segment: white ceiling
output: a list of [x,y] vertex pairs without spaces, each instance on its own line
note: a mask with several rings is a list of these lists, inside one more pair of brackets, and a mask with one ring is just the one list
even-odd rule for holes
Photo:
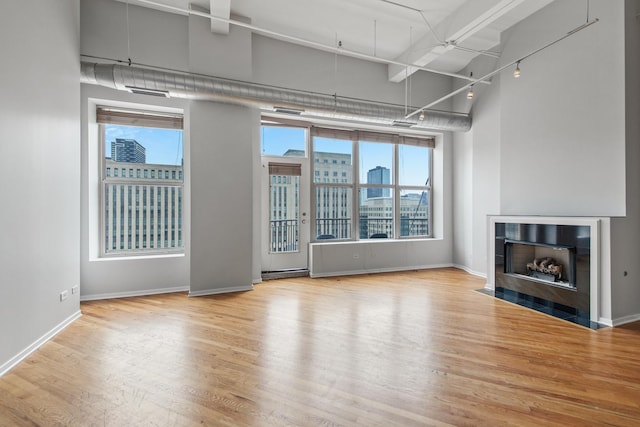
[[[194,0],[129,0],[129,3],[162,9],[159,4],[174,6],[186,12],[194,6],[205,10],[215,16],[234,19],[239,16],[248,18],[254,27],[324,45],[333,50],[340,41],[343,54],[354,53],[389,62],[389,80],[400,81],[416,69],[408,69],[400,64],[410,64],[443,72],[456,73],[465,67],[478,53],[473,51],[490,51],[496,48],[500,41],[500,33],[548,4],[554,0]],[[212,19],[212,31],[223,34],[228,32],[228,23]]]

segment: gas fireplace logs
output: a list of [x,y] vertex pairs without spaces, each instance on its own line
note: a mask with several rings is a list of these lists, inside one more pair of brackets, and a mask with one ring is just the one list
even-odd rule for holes
[[557,263],[553,258],[547,257],[543,258],[537,258],[532,261],[534,262],[527,263],[526,267],[529,275],[537,278],[552,281],[560,280],[562,275],[562,265]]

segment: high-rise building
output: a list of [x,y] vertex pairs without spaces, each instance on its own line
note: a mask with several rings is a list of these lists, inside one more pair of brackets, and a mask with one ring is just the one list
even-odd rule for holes
[[[390,184],[390,169],[381,166],[377,166],[374,168],[369,170],[367,174],[367,184]],[[367,198],[386,197],[390,197],[390,189],[386,188],[367,188]]]
[[108,158],[105,163],[105,174],[108,182],[105,186],[104,203],[104,243],[105,253],[120,253],[136,251],[183,249],[183,230],[182,226],[183,210],[183,186],[184,178],[182,165],[171,165],[153,164],[135,165],[130,162],[116,162]]
[[115,138],[117,139],[111,143],[111,159],[116,162],[139,163],[146,163],[146,148],[143,146],[134,139]]
[[[344,186],[321,185],[316,188],[316,227],[317,235],[329,238],[347,239],[351,238],[352,214],[352,189]],[[282,252],[281,248],[290,248],[289,242],[294,240],[288,236],[296,230],[283,227],[292,219],[297,219],[298,209],[297,203],[299,187],[299,182],[296,176],[282,176],[276,175],[271,177],[270,196],[271,236],[271,251],[276,252]],[[314,152],[313,181],[318,184],[351,184],[353,179],[351,154],[326,152]],[[291,149],[284,153],[284,157],[304,157],[304,151]],[[285,237],[288,242],[284,244]]]

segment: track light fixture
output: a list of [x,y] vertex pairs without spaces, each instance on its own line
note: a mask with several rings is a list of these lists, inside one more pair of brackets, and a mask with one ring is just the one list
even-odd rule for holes
[[467,99],[472,100],[474,96],[473,85],[472,86],[471,85],[467,94]]
[[419,116],[419,120],[422,121],[426,118],[425,117],[424,111],[421,111]]
[[[474,96],[473,88],[473,84],[472,83],[467,94],[467,99],[472,100]],[[472,80],[473,76],[473,72],[470,72],[470,77]]]
[[514,71],[514,78],[519,78],[521,75],[521,71],[519,66],[520,62],[519,60],[516,64],[516,69]]
[[[468,99],[471,99],[473,90],[472,85],[478,83],[488,83],[489,79],[507,69],[511,69],[512,65],[516,65],[516,70],[519,70],[519,62],[533,56],[542,51],[581,31],[600,21],[597,17],[575,28],[559,38],[524,55],[488,73],[477,79],[472,78],[473,74],[467,80],[474,82],[463,85],[452,92],[440,98],[425,105],[406,115],[404,119],[408,119],[423,110],[427,110],[440,103],[469,89],[467,96]],[[514,73],[516,77],[518,76]]]

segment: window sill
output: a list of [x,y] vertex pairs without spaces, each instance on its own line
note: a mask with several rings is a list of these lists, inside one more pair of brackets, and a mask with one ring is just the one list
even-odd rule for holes
[[152,260],[156,259],[177,258],[182,258],[186,256],[184,252],[179,253],[159,253],[139,255],[102,255],[102,256],[90,259],[91,262],[100,262],[123,261],[129,261]]
[[353,245],[366,243],[377,244],[383,244],[411,242],[430,242],[443,240],[441,238],[431,237],[421,237],[419,238],[401,238],[395,239],[391,238],[381,239],[373,239],[351,240],[327,240],[311,242],[311,245],[325,246],[336,245]]

